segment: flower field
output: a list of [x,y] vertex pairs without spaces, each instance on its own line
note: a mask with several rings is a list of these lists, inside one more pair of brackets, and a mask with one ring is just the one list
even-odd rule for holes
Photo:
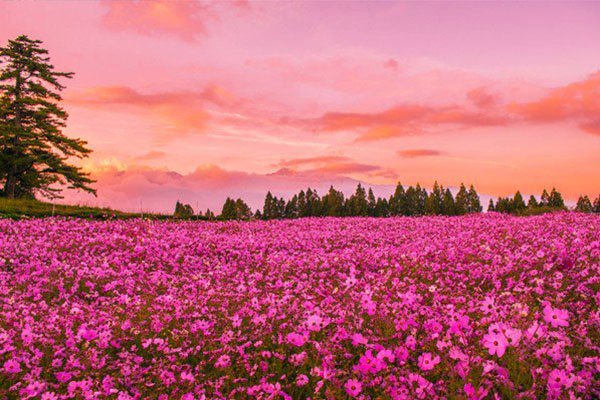
[[0,398],[5,399],[350,399],[599,398],[600,383],[600,216],[565,213],[525,218],[490,215],[408,218],[337,218],[217,223],[44,219],[20,221],[0,220]]

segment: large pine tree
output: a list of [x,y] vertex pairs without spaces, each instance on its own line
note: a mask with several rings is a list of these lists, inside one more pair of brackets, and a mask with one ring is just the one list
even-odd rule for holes
[[83,140],[70,138],[62,133],[62,129],[66,126],[67,114],[58,104],[62,97],[57,93],[66,88],[59,82],[59,78],[72,78],[73,72],[56,72],[49,62],[48,51],[40,47],[41,41],[31,39],[23,35],[8,41],[7,47],[0,47],[0,182],[3,183],[2,195],[9,198],[25,197],[32,198],[38,193],[51,198],[60,197],[61,188],[55,185],[76,189],[80,189],[95,194],[95,190],[88,185],[95,182],[78,167],[67,163],[69,157],[87,157],[91,151]]

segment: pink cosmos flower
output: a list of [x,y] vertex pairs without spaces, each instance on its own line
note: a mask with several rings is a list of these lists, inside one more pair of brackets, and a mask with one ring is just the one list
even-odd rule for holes
[[468,383],[464,385],[464,390],[466,395],[469,396],[473,396],[476,392],[475,388],[473,387],[471,383]]
[[368,344],[368,340],[358,333],[356,333],[352,335],[352,344],[355,346]]
[[414,338],[415,337],[411,335],[406,338],[406,345],[409,349],[414,350],[416,346],[416,339]]
[[367,314],[371,316],[375,315],[376,311],[376,303],[369,299],[365,300],[363,300],[362,305],[363,309],[367,312]]
[[92,329],[85,329],[82,334],[82,338],[88,341],[90,341],[96,339],[98,335],[97,331]]
[[400,346],[401,347],[397,347],[394,351],[394,354],[397,360],[402,364],[408,359],[409,354],[408,350],[404,347]]
[[491,313],[494,310],[495,306],[494,299],[490,297],[486,296],[485,300],[482,303],[481,307],[481,311],[487,314]]
[[32,332],[30,327],[28,326],[27,326],[22,330],[21,334],[21,338],[23,342],[26,346],[29,346],[33,341],[33,332]]
[[468,383],[464,385],[464,390],[466,395],[469,400],[477,400],[485,398],[488,392],[485,388],[481,387],[477,390],[475,390],[475,389],[471,383]]
[[223,355],[219,357],[215,365],[216,367],[221,368],[227,368],[230,364],[231,360],[229,356],[227,355]]
[[371,350],[367,350],[365,354],[360,358],[358,367],[361,372],[366,373],[373,373],[375,374],[381,370],[385,368],[385,362],[382,360],[374,357]]
[[355,397],[359,395],[362,389],[362,385],[361,384],[358,380],[354,379],[349,379],[344,386],[346,390],[346,391],[350,396]]
[[521,330],[517,329],[507,329],[505,332],[505,336],[509,345],[513,345],[514,346],[518,345],[519,342],[522,336],[522,334]]
[[379,360],[386,361],[386,360],[391,363],[393,363],[395,359],[393,352],[387,349],[382,349],[377,355],[377,359]]
[[307,319],[306,323],[307,327],[310,331],[316,331],[314,332],[320,331],[324,324],[323,320],[320,316],[316,315],[312,315]]
[[539,339],[545,335],[545,331],[544,327],[537,322],[534,322],[531,327],[529,327],[526,331],[526,337],[530,340],[535,341]]
[[13,358],[8,360],[4,363],[4,370],[8,373],[17,373],[21,372],[20,362]]
[[305,344],[307,340],[307,336],[301,335],[297,333],[292,332],[287,335],[287,341],[293,345],[297,346],[301,346]]
[[301,375],[299,375],[296,380],[296,383],[298,387],[301,387],[308,383],[309,380],[307,376],[303,374]]
[[544,317],[544,321],[550,325],[555,328],[560,326],[565,327],[569,325],[567,320],[569,319],[568,311],[554,308],[548,305],[543,309]]
[[418,364],[419,368],[424,371],[428,371],[434,368],[440,362],[440,358],[441,357],[437,356],[434,358],[432,358],[432,354],[428,352],[426,352],[419,356],[418,360]]
[[71,378],[71,373],[62,371],[58,372],[56,372],[55,375],[56,377],[59,382],[68,382]]
[[554,369],[550,373],[548,377],[548,390],[555,391],[562,388],[564,386],[570,386],[570,380],[568,374],[563,370]]
[[188,381],[192,383],[193,383],[195,379],[193,374],[191,372],[187,371],[182,371],[180,375],[181,379],[184,381]]
[[53,392],[46,392],[41,396],[41,400],[58,400],[58,396]]
[[496,354],[498,357],[502,357],[504,354],[508,343],[505,336],[501,333],[493,334],[488,334],[483,337],[484,346],[489,349],[489,354],[492,355]]

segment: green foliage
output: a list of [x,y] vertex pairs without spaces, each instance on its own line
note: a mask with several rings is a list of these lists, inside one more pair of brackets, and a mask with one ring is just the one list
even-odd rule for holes
[[576,206],[575,211],[585,213],[591,213],[595,210],[588,196],[586,195],[584,196],[580,196],[577,202]]
[[564,201],[561,194],[554,188],[553,188],[551,193],[549,197],[547,205],[550,207],[560,209],[564,209],[565,207]]
[[526,205],[520,191],[517,191],[513,197],[499,197],[496,202],[495,207],[492,200],[490,200],[490,207],[488,207],[488,211],[494,211],[502,213],[506,213],[525,216],[530,215],[537,215],[550,212],[554,212],[566,210],[562,196],[554,187],[550,194],[544,188],[539,203],[532,194],[529,198]]
[[526,205],[520,192],[518,190],[512,200],[512,210],[516,213],[521,213],[526,207]]
[[369,207],[365,190],[359,183],[354,194],[350,198],[348,201],[348,207],[349,215],[354,216],[367,216]]
[[219,218],[223,220],[247,220],[253,217],[252,212],[247,204],[241,199],[234,200],[228,196],[223,206],[221,214]]
[[179,218],[188,218],[194,216],[194,212],[192,208],[189,204],[184,204],[177,201],[176,204],[174,213],[174,217]]
[[469,208],[469,193],[462,182],[456,197],[455,204],[455,210],[457,215],[463,215],[467,213]]
[[49,62],[48,51],[40,47],[41,41],[31,39],[23,35],[8,41],[7,47],[0,47],[0,181],[3,185],[2,196],[9,198],[26,198],[33,199],[37,193],[49,198],[58,198],[61,190],[56,185],[82,190],[95,194],[95,190],[89,186],[94,181],[78,167],[66,163],[70,157],[86,158],[90,152],[85,141],[67,137],[61,132],[66,125],[67,113],[57,103],[63,99],[58,93],[65,88],[59,81],[60,78],[72,78],[73,72],[56,72]]
[[322,199],[322,207],[323,215],[328,216],[344,216],[344,202],[345,204],[344,194],[340,191],[336,191],[331,185],[328,192]]
[[596,213],[600,213],[600,194],[594,201],[593,208],[593,212]]
[[[306,192],[302,190],[286,202],[282,198],[278,198],[268,192],[265,199],[262,212],[257,211],[253,217],[265,220],[287,218],[330,216],[364,216],[379,217],[421,215],[460,215],[481,212],[482,208],[480,204],[479,196],[472,185],[468,191],[462,184],[457,196],[458,204],[449,188],[445,189],[436,183],[431,195],[418,184],[411,186],[406,189],[398,181],[394,194],[388,199],[375,196],[371,187],[367,190],[359,183],[353,195],[346,200],[343,193],[331,186],[327,194],[320,198],[315,190],[308,188]],[[226,215],[228,215],[231,205],[228,205]],[[232,219],[227,216],[223,219]]]
[[479,196],[475,189],[473,185],[471,185],[468,194],[467,198],[468,200],[467,209],[467,213],[479,213],[483,211],[483,209],[481,205]]
[[456,212],[456,207],[454,199],[452,194],[451,191],[447,188],[444,192],[442,207],[442,211],[441,214],[444,215],[457,215]]

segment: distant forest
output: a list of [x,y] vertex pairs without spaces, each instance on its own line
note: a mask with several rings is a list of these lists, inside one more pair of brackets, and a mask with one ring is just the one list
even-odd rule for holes
[[[359,183],[354,193],[346,199],[343,193],[331,186],[326,195],[320,197],[316,190],[310,188],[301,191],[288,200],[274,196],[269,191],[266,195],[263,208],[253,212],[243,199],[227,198],[219,215],[215,215],[209,208],[205,213],[195,214],[191,206],[177,201],[174,216],[181,218],[191,218],[233,220],[259,219],[263,220],[334,216],[362,216],[379,217],[436,215],[456,216],[482,212],[483,208],[480,202],[480,198],[472,184],[468,190],[462,183],[455,197],[451,191],[436,182],[430,192],[418,185],[405,188],[401,183],[397,184],[394,194],[388,198],[376,197],[370,187],[368,191]],[[486,210],[517,215],[533,215],[563,210],[567,210],[561,193],[553,188],[551,192],[544,190],[539,201],[532,194],[526,203],[519,190],[513,197],[501,197],[495,202],[491,199]],[[580,196],[574,211],[589,213],[600,213],[600,196],[592,203],[587,196]]]

